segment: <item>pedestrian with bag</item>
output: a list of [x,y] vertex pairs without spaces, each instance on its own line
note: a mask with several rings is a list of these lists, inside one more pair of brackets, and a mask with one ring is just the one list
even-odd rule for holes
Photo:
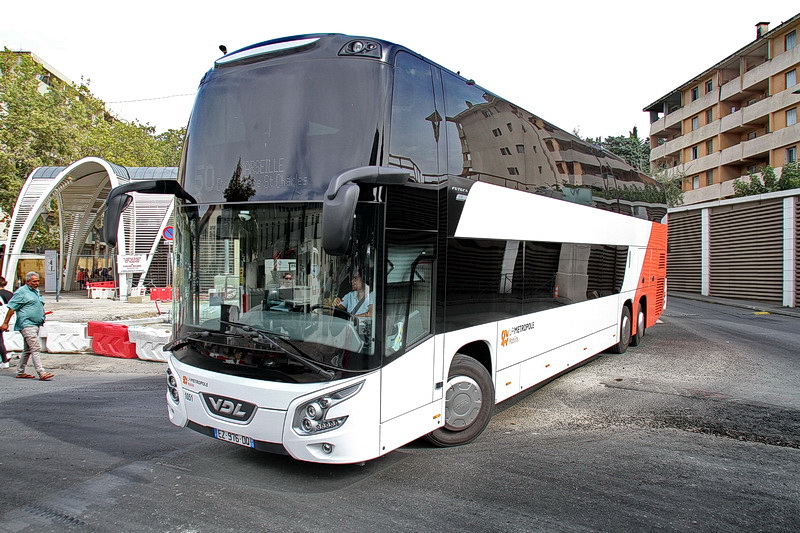
[[32,361],[40,380],[45,381],[50,380],[54,375],[45,371],[42,365],[40,356],[41,348],[38,334],[39,328],[45,321],[44,300],[38,290],[40,279],[38,273],[33,271],[25,274],[25,284],[14,293],[7,305],[8,309],[4,321],[0,327],[0,331],[9,331],[9,321],[16,311],[17,316],[14,328],[22,334],[24,342],[24,349],[17,369],[16,378],[26,378],[35,379],[35,376],[26,373],[25,369],[30,358]]
[[[13,294],[5,288],[7,284],[6,279],[0,275],[0,308],[4,314],[7,309],[6,306],[11,299]],[[7,350],[5,344],[2,330],[0,330],[0,357],[2,357],[2,363],[0,363],[0,368],[9,368],[10,364],[9,363],[10,359],[7,354]],[[2,313],[0,317],[4,316]]]

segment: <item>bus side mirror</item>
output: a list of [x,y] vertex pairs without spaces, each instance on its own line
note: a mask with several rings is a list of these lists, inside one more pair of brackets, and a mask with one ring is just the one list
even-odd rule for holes
[[401,185],[408,182],[411,178],[410,173],[406,170],[394,167],[370,166],[363,166],[344,171],[332,179],[324,195],[322,219],[323,228],[322,233],[322,247],[328,254],[336,256],[345,255],[349,248],[355,210],[360,191],[358,183],[373,185]]
[[102,232],[104,241],[110,246],[116,246],[120,220],[123,212],[130,204],[133,200],[132,196],[128,194],[121,194],[108,198],[104,218]]
[[[197,204],[196,200],[188,193],[182,187],[176,180],[162,179],[158,180],[146,180],[130,182],[113,188],[106,199],[106,206],[103,229],[103,240],[110,246],[116,246],[121,213],[129,206],[133,199],[128,193],[135,192],[146,194],[156,194],[171,195],[184,200],[190,204]],[[192,205],[186,210],[191,218],[197,218],[198,210],[196,205]]]
[[322,247],[329,254],[335,256],[345,255],[349,248],[352,231],[356,205],[359,195],[360,189],[357,184],[351,182],[343,185],[338,191],[333,199],[325,198],[322,214]]

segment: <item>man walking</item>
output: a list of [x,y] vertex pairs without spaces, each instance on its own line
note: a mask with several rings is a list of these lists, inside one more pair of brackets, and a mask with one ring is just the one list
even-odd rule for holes
[[38,290],[40,278],[37,272],[28,272],[25,277],[25,284],[16,291],[7,305],[9,309],[0,328],[3,331],[8,331],[10,319],[16,311],[17,317],[14,329],[21,332],[24,340],[24,349],[17,370],[16,378],[36,378],[24,372],[30,358],[32,361],[40,380],[45,381],[51,379],[54,375],[46,372],[42,366],[40,356],[41,348],[38,337],[38,330],[45,320],[44,301]]

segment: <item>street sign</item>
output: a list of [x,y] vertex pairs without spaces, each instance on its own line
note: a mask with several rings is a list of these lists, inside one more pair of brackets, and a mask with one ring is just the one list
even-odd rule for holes
[[170,226],[166,226],[163,231],[163,235],[164,239],[169,241],[173,240],[174,232],[174,227]]
[[149,259],[149,254],[134,254],[130,255],[117,255],[117,269],[119,273],[145,273],[150,262]]

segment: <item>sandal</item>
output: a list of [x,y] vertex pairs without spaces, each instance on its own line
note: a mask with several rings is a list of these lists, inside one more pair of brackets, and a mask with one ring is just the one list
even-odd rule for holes
[[39,380],[44,381],[50,380],[50,379],[54,377],[54,374],[48,373],[43,373],[39,378]]
[[33,379],[36,377],[34,376],[29,374],[23,373],[22,374],[18,374],[17,373],[16,378],[21,379]]

